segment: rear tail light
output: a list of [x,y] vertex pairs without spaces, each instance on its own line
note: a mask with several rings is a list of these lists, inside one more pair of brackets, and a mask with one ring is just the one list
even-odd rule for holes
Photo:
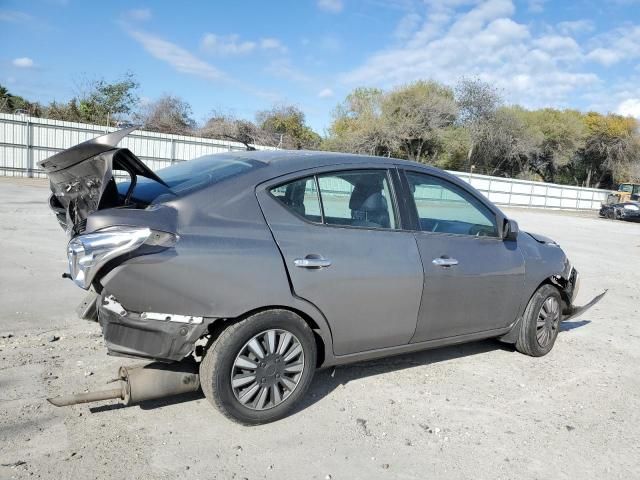
[[134,251],[144,244],[157,245],[167,247],[174,245],[177,237],[169,233],[154,231],[145,227],[123,227],[118,226],[107,228],[96,232],[84,235],[79,235],[70,240],[67,248],[67,252],[70,276],[77,285],[84,289],[88,289],[98,271],[109,261],[124,254]]

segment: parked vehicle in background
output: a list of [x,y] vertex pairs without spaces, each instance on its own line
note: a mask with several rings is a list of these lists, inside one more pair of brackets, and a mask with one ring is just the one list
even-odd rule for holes
[[619,185],[617,190],[609,193],[604,204],[613,204],[622,203],[630,201],[636,201],[640,200],[640,184],[627,183],[623,183]]
[[[70,239],[67,251],[70,278],[94,297],[83,308],[84,315],[99,319],[109,353],[177,363],[193,355],[199,362],[200,382],[207,399],[228,417],[245,424],[265,423],[288,415],[310,385],[315,369],[493,337],[514,344],[518,351],[535,357],[547,354],[555,343],[561,321],[583,312],[603,296],[580,308],[573,305],[579,282],[578,273],[553,239],[519,231],[518,224],[467,183],[443,171],[417,163],[388,158],[305,151],[257,151],[210,155],[153,172],[129,150],[115,146],[132,128],[79,144],[40,163],[50,178],[53,194],[49,203]],[[115,170],[127,173],[128,181],[116,182]]]
[[640,202],[627,201],[622,203],[602,204],[599,214],[602,217],[610,219],[634,221],[640,221]]

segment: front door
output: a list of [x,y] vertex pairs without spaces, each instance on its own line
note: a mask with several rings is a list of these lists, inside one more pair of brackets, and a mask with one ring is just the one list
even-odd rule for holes
[[495,213],[476,196],[461,186],[437,176],[414,172],[405,172],[410,194],[414,201],[417,216],[416,239],[424,268],[425,280],[417,328],[411,342],[420,342],[494,330],[506,327],[515,321],[522,301],[521,295],[525,272],[524,261],[515,241],[504,241],[499,239]]
[[258,188],[258,199],[284,260],[295,294],[315,304],[325,316],[331,328],[335,355],[342,355],[409,343],[415,330],[423,283],[423,270],[413,232],[401,231],[394,198],[390,173],[384,169],[352,169],[286,180]]

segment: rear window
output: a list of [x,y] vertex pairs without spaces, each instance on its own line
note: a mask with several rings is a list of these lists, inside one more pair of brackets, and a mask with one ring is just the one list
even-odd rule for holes
[[[169,193],[182,194],[244,174],[252,170],[267,165],[264,163],[256,160],[231,157],[217,154],[200,157],[196,159],[182,162],[159,170],[155,173],[169,186],[170,190],[155,181],[142,177],[138,177],[138,182],[133,193],[134,199],[150,202],[162,194]],[[121,194],[125,194],[131,182],[118,183],[118,189]]]

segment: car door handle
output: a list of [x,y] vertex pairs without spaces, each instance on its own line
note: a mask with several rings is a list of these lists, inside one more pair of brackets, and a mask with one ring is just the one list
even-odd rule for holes
[[440,257],[432,260],[432,264],[443,267],[449,267],[457,265],[459,263],[457,259],[446,257]]
[[304,258],[298,258],[294,260],[294,265],[297,267],[311,269],[316,269],[323,268],[331,266],[332,262],[328,259],[321,256],[313,255],[308,255]]

